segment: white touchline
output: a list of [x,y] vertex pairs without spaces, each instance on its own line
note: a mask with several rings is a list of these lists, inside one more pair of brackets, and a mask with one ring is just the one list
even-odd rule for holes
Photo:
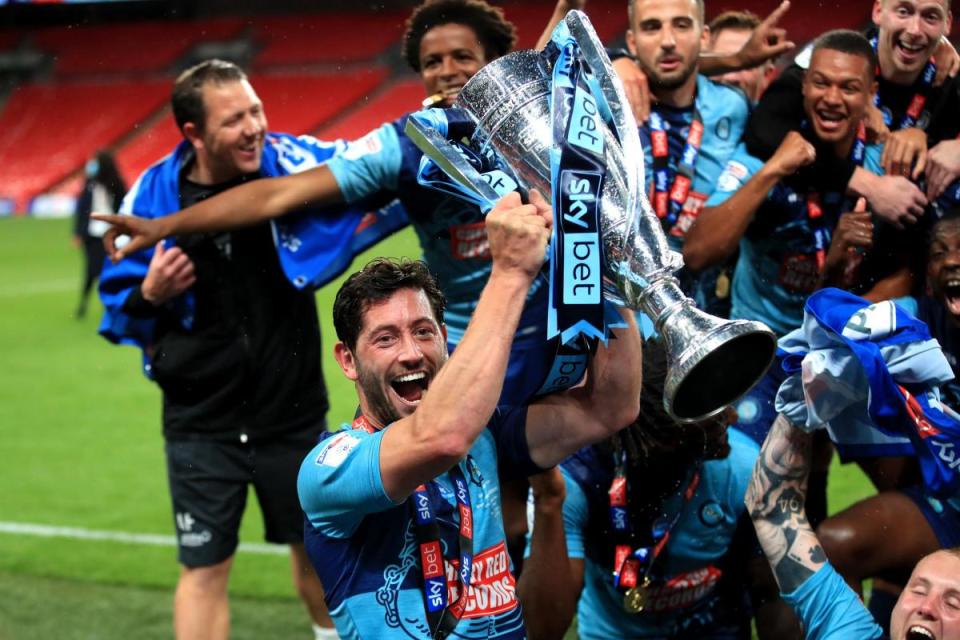
[[59,293],[69,291],[75,289],[79,290],[81,280],[78,276],[77,278],[52,280],[37,282],[27,282],[6,284],[0,287],[0,298],[16,297],[52,293]]
[[[157,546],[176,546],[176,539],[173,535],[143,534],[117,531],[95,530],[85,528],[56,526],[28,523],[8,522],[0,521],[0,533],[41,537],[50,537],[80,540],[97,540]],[[289,553],[287,546],[257,543],[239,543],[238,551],[247,553],[271,555],[285,555]]]

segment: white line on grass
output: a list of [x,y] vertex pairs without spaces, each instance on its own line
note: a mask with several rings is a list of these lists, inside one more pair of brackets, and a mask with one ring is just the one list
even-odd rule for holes
[[[159,546],[176,546],[176,537],[154,534],[141,534],[126,532],[97,530],[75,527],[62,527],[28,523],[8,522],[0,521],[0,533],[41,537],[48,537],[65,538],[79,540],[98,540],[119,542],[123,543]],[[287,547],[283,545],[279,545],[255,543],[239,543],[239,551],[257,554],[276,555],[285,555],[289,553]]]
[[0,298],[18,297],[38,294],[57,293],[80,289],[80,277],[75,278],[52,280],[37,282],[25,282],[10,284],[4,286],[0,286]]

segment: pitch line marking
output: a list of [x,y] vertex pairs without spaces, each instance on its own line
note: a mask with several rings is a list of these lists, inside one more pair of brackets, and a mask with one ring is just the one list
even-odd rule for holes
[[[116,531],[96,530],[78,527],[68,527],[26,523],[0,521],[0,533],[29,536],[81,540],[109,541],[131,544],[176,547],[176,536],[153,534],[144,534]],[[289,553],[286,545],[279,545],[259,543],[240,543],[237,551],[264,555],[285,555]]]

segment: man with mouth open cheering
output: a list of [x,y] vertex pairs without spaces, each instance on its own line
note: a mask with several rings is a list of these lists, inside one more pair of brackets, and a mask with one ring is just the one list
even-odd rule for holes
[[608,437],[634,420],[639,411],[640,337],[629,313],[623,314],[627,325],[593,356],[584,385],[539,399],[528,406],[497,407],[514,336],[528,290],[541,269],[552,224],[552,212],[539,193],[531,192],[530,204],[522,205],[518,193],[507,194],[485,218],[493,269],[462,341],[448,360],[443,296],[423,263],[376,260],[345,281],[334,302],[334,321],[339,340],[334,351],[343,373],[356,384],[361,409],[351,428],[329,436],[308,455],[301,468],[298,487],[307,522],[305,535],[308,553],[326,589],[332,617],[342,637],[399,638],[522,638],[526,636],[507,555],[499,498],[498,465],[522,476],[553,465],[586,444]]
[[[792,424],[783,414],[774,423],[762,448],[746,498],[746,505],[753,519],[758,538],[767,556],[784,597],[797,612],[810,640],[880,639],[883,633],[857,596],[828,562],[818,539],[806,516],[805,503],[811,459],[812,435]],[[917,563],[891,614],[890,640],[960,640],[960,548],[955,547],[930,553]]]

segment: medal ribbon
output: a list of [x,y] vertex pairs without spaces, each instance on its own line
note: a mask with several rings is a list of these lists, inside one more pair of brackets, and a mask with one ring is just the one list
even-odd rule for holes
[[682,493],[683,502],[675,514],[669,520],[664,514],[654,521],[651,532],[654,543],[652,547],[641,547],[635,548],[628,542],[633,533],[629,508],[628,485],[626,474],[626,452],[620,451],[615,454],[615,472],[609,491],[611,529],[620,541],[615,546],[613,571],[614,587],[618,589],[629,589],[638,585],[646,586],[650,584],[652,568],[669,541],[672,531],[684,512],[686,506],[693,497],[700,482],[701,472],[700,465],[694,470],[690,479]]
[[[471,580],[473,564],[473,513],[467,481],[458,463],[448,472],[453,481],[459,519],[459,569],[457,573],[458,595],[454,601],[450,603],[439,525],[430,495],[431,491],[439,493],[433,480],[417,487],[409,500],[414,514],[415,531],[420,554],[425,609],[432,639],[443,640],[453,632],[463,615],[467,602],[467,589]],[[372,433],[377,431],[362,414],[353,421],[352,427]]]
[[676,169],[672,183],[670,181],[670,160],[668,136],[663,118],[653,110],[650,115],[650,132],[654,171],[654,182],[653,207],[658,217],[667,223],[668,228],[675,224],[690,194],[703,137],[704,125],[699,109],[695,107],[683,151],[676,164]]
[[[929,92],[935,80],[937,68],[935,62],[935,58],[931,57],[915,83],[917,89],[899,125],[895,130],[904,129],[917,126],[919,120],[927,101]],[[873,98],[874,104],[878,109],[882,106],[878,89]],[[878,37],[875,36],[869,40],[875,52],[878,48]],[[882,75],[878,64],[876,72],[877,78]],[[887,126],[892,126],[893,122],[887,122]]]

